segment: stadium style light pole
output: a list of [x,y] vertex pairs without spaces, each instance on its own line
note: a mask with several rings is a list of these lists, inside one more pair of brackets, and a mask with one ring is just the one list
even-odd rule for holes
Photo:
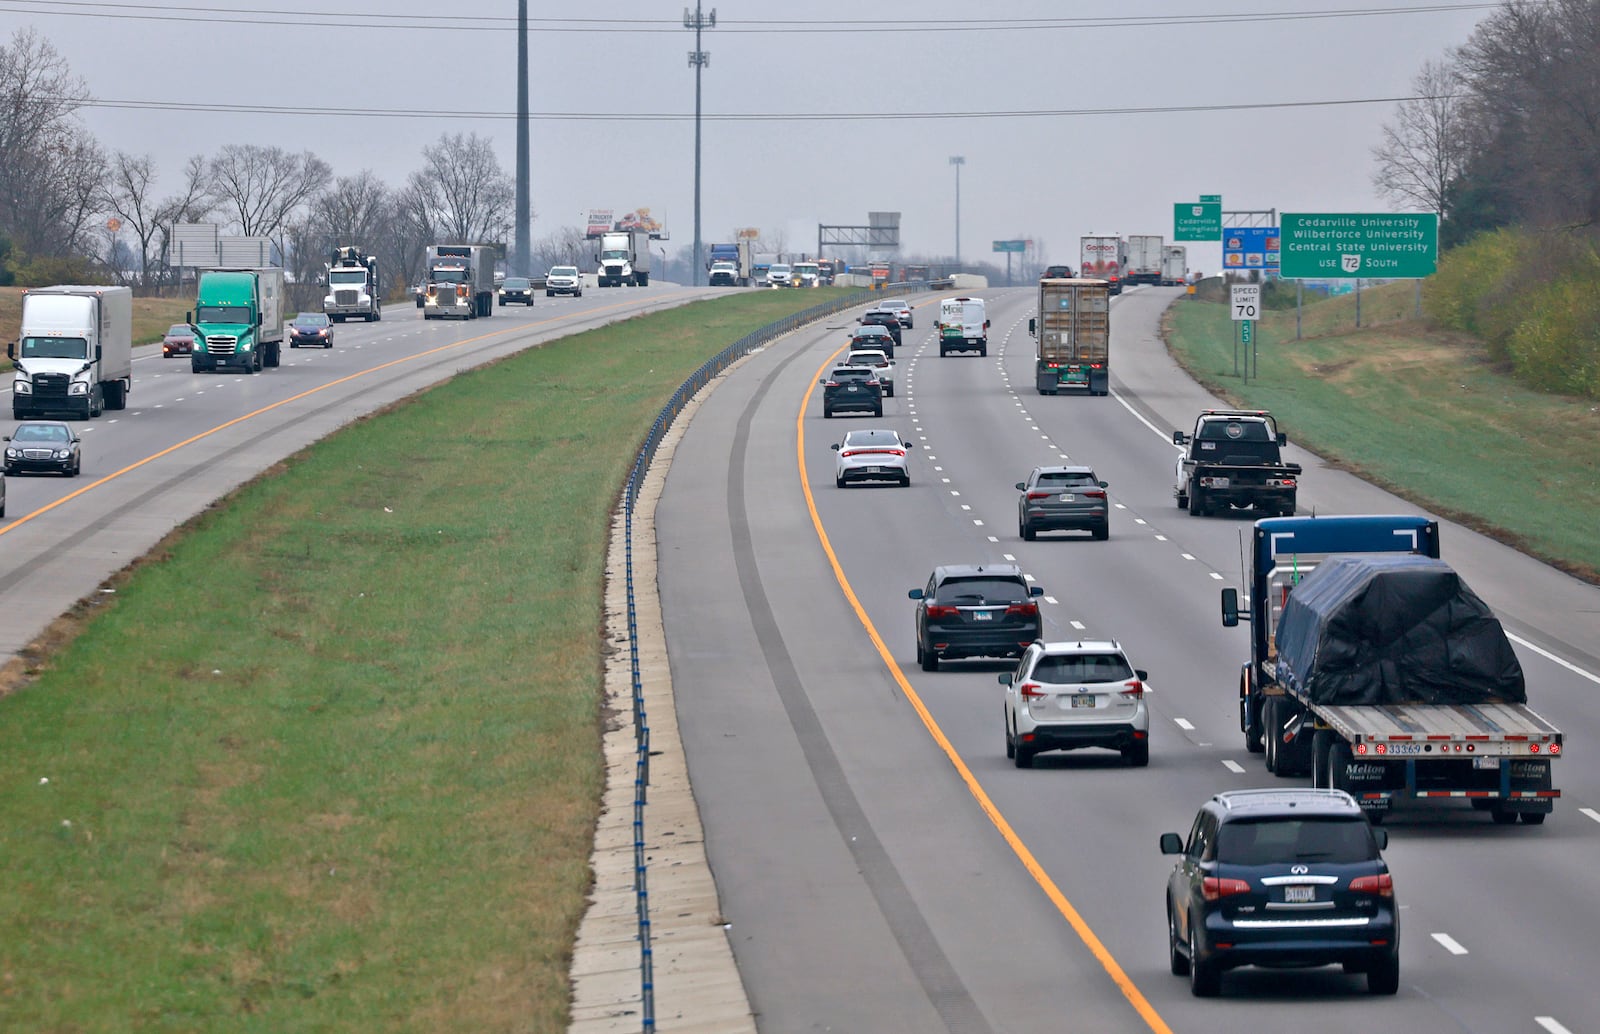
[[516,224],[513,255],[509,264],[512,275],[530,276],[531,246],[529,132],[529,92],[527,0],[519,0],[518,15],[517,137],[515,216]]
[[694,230],[692,252],[692,284],[696,286],[702,285],[703,270],[701,220],[701,73],[703,68],[709,64],[709,54],[701,48],[701,33],[706,28],[716,27],[716,13],[714,9],[707,15],[702,13],[700,0],[696,0],[694,11],[684,10],[684,28],[694,29],[696,41],[694,50],[689,53],[689,64],[695,71],[695,148],[694,171]]
[[956,168],[955,187],[955,259],[957,267],[961,265],[960,226],[960,169],[965,163],[965,156],[951,156],[948,163]]

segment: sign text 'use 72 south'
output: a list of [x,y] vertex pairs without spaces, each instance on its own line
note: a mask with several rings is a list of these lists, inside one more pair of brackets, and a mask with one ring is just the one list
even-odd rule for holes
[[1280,275],[1287,279],[1413,279],[1426,277],[1436,272],[1438,252],[1438,217],[1432,213],[1341,213],[1325,214],[1283,213],[1280,223]]

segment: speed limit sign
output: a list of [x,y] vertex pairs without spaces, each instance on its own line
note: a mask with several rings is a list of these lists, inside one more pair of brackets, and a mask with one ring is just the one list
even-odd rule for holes
[[1259,284],[1233,284],[1231,288],[1231,312],[1233,321],[1252,321],[1259,318],[1261,288]]

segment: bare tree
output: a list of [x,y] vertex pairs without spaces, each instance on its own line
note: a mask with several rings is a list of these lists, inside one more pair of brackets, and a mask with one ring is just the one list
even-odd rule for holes
[[1443,61],[1427,61],[1412,82],[1416,99],[1402,101],[1397,107],[1394,119],[1383,127],[1382,141],[1373,151],[1377,166],[1372,179],[1379,193],[1398,204],[1436,213],[1442,221],[1447,219],[1451,188],[1465,168],[1468,142],[1463,114],[1464,88],[1453,66]]
[[15,31],[9,45],[0,46],[0,234],[10,237],[24,251],[44,255],[85,254],[94,248],[94,228],[103,205],[107,166],[103,153],[86,131],[73,121],[73,114],[89,95],[84,80],[72,74],[60,53],[31,27]]
[[569,226],[561,228],[553,234],[535,242],[530,256],[534,269],[545,269],[557,265],[571,265],[583,268],[592,265],[593,243],[586,240],[583,227]]
[[136,244],[134,258],[137,262],[141,281],[148,282],[153,259],[152,248],[160,232],[160,225],[157,217],[159,205],[151,193],[156,173],[153,158],[149,155],[133,155],[119,151],[111,158],[107,201],[109,210],[119,218]]
[[391,189],[369,169],[355,175],[338,178],[330,189],[316,198],[311,205],[313,219],[320,224],[332,245],[349,244],[364,244],[369,248],[390,220],[392,197]]
[[472,134],[441,135],[438,143],[423,148],[424,167],[411,175],[408,186],[418,194],[414,200],[430,209],[430,219],[446,242],[499,242],[509,234],[514,219],[515,184],[501,168],[488,139]]
[[328,164],[308,151],[295,155],[281,148],[255,145],[227,145],[208,163],[212,191],[234,226],[242,235],[276,238],[297,213],[328,185],[332,172]]

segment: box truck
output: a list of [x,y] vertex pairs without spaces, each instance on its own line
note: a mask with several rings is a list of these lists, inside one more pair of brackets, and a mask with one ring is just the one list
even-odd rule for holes
[[596,257],[599,287],[623,286],[647,286],[649,282],[650,260],[650,233],[646,230],[620,230],[602,234],[600,238],[600,251]]
[[132,294],[128,287],[62,285],[30,289],[23,294],[19,341],[8,344],[8,354],[16,366],[13,381],[13,415],[17,420],[54,413],[88,419],[100,415],[105,409],[124,410],[131,385],[132,361]]
[[1121,293],[1126,263],[1126,243],[1117,234],[1090,234],[1080,237],[1080,252],[1079,277],[1105,280],[1113,296]]
[[1123,277],[1125,283],[1155,285],[1160,283],[1162,274],[1162,257],[1164,238],[1160,235],[1130,235],[1127,239],[1126,264]]

